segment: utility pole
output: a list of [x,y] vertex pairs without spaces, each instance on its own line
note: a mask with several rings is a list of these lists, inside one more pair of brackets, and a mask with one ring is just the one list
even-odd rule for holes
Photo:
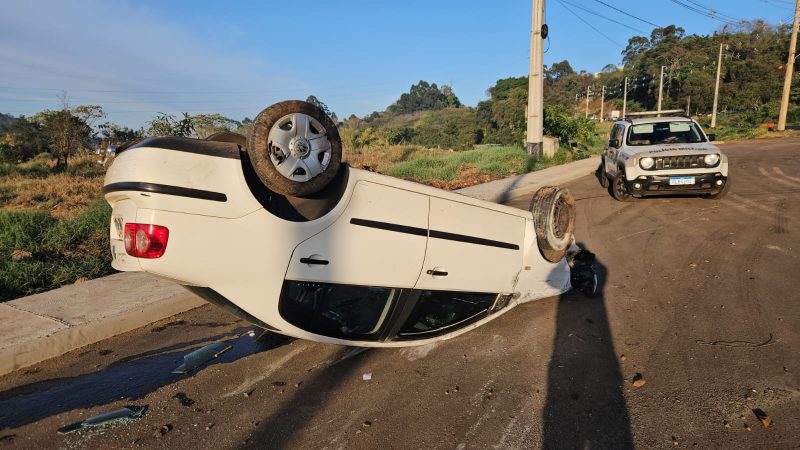
[[797,56],[796,52],[796,48],[798,29],[798,21],[800,17],[800,0],[797,0],[795,8],[794,18],[788,58],[786,68],[784,84],[777,130],[781,131],[785,130],[787,112],[790,95],[791,84],[793,73],[793,68],[795,60]]
[[691,96],[687,96],[686,110],[686,114],[689,116],[691,116],[690,110],[691,100]]
[[605,85],[603,85],[602,88],[601,100],[600,111],[600,121],[601,123],[604,119],[603,117],[604,111],[604,101],[605,89]]
[[576,118],[578,116],[579,108],[579,101],[578,103],[579,98],[579,94],[577,93],[576,93],[575,97],[576,105],[575,110],[575,114]]
[[626,118],[627,95],[628,89],[628,77],[625,77],[624,87],[623,100],[623,105],[622,118]]
[[537,157],[542,154],[543,148],[543,39],[542,34],[543,28],[544,0],[532,0],[532,24],[530,42],[530,61],[527,118],[526,143],[526,149],[528,153]]
[[715,128],[716,126],[717,109],[718,105],[718,99],[720,79],[721,71],[722,55],[724,44],[720,44],[719,52],[715,87],[711,121],[710,128]]
[[662,99],[663,85],[664,67],[666,66],[661,66],[660,82],[659,86],[658,105],[657,110],[660,112],[662,109]]
[[587,84],[586,101],[585,106],[586,104],[585,113],[585,118],[588,118],[589,107],[590,95],[590,86],[588,85]]

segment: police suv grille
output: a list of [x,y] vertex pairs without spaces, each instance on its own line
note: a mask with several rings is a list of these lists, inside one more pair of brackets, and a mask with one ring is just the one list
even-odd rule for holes
[[706,167],[704,160],[705,155],[686,155],[684,156],[674,156],[654,157],[655,163],[651,170],[660,170],[683,169],[702,168]]

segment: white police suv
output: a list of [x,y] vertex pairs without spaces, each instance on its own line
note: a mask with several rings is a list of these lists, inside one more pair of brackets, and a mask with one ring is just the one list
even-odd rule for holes
[[698,195],[711,199],[718,199],[724,196],[729,188],[728,159],[713,143],[714,134],[707,135],[693,119],[679,115],[683,110],[657,112],[636,113],[616,122],[612,128],[598,170],[598,176],[603,187],[607,187],[616,200],[625,201],[646,196],[663,195]]

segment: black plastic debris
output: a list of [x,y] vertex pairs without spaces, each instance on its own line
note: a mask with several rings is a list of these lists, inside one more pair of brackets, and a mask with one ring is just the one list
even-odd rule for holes
[[571,269],[570,274],[570,278],[571,286],[588,297],[592,297],[596,292],[598,285],[598,278],[594,268],[595,258],[595,254],[584,249],[578,251],[567,255],[567,261]]
[[123,423],[139,419],[145,412],[148,406],[129,406],[88,418],[82,421],[74,423],[58,429],[58,434],[67,434],[87,428],[109,425],[115,423]]
[[218,342],[204,346],[184,356],[184,362],[177,368],[172,371],[173,374],[185,374],[191,372],[212,359],[216,358],[223,353],[231,349],[231,345],[224,342]]

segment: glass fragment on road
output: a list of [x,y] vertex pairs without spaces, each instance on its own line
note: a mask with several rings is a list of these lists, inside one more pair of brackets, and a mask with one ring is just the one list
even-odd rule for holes
[[184,356],[184,362],[177,368],[172,371],[173,374],[185,374],[194,370],[212,359],[216,358],[223,353],[232,348],[232,346],[223,342],[217,342],[202,347]]
[[139,406],[129,406],[98,415],[89,418],[63,427],[58,430],[58,434],[67,434],[87,428],[107,425],[114,423],[122,423],[131,421],[141,418],[148,406],[137,407]]

